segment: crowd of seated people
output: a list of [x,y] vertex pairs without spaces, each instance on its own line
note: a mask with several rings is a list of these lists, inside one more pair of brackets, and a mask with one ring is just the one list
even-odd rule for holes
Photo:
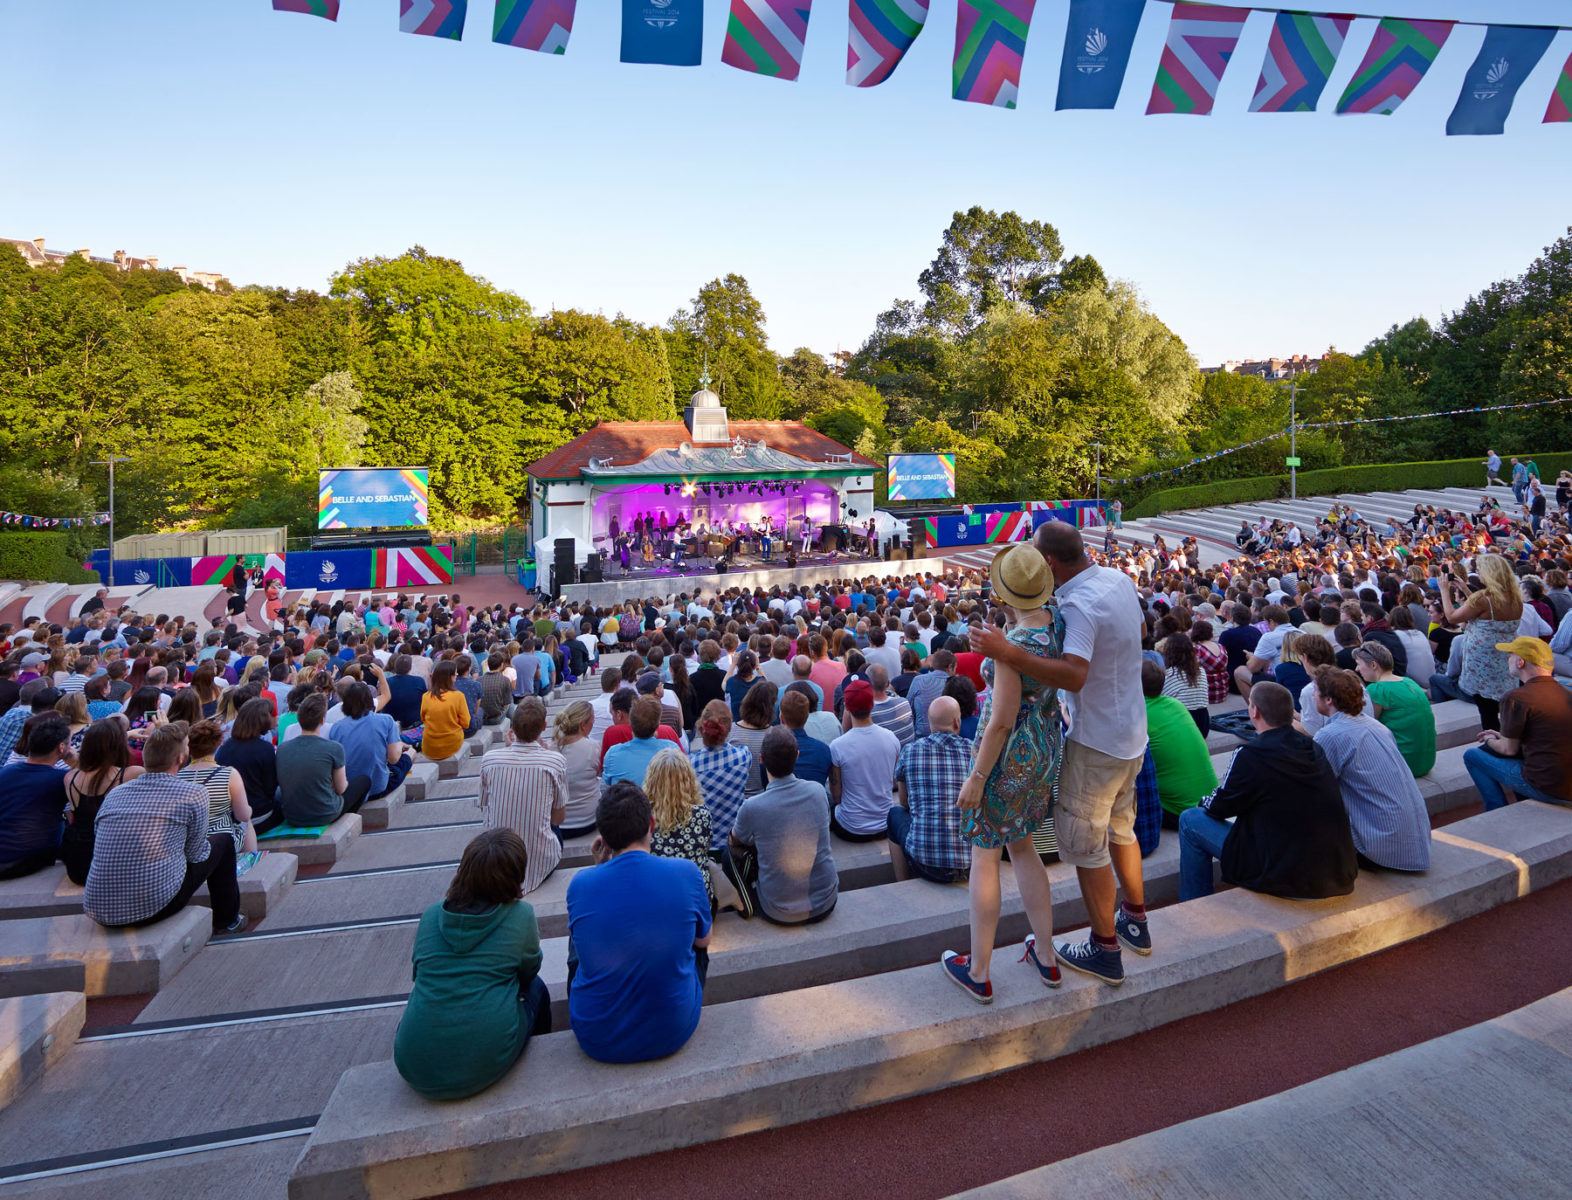
[[[493,1079],[549,1020],[528,896],[554,873],[564,841],[593,835],[599,865],[576,873],[568,890],[571,1025],[586,1053],[607,1062],[672,1053],[696,1028],[706,973],[710,922],[722,904],[782,925],[831,920],[838,900],[836,849],[887,842],[896,877],[916,886],[965,886],[984,916],[996,905],[998,851],[1059,853],[1082,880],[1092,930],[1050,952],[1046,892],[1029,960],[1038,978],[1055,987],[1060,964],[1116,985],[1124,952],[1153,952],[1139,871],[1164,828],[1178,833],[1187,897],[1209,892],[1214,879],[1291,898],[1345,894],[1358,870],[1424,871],[1429,863],[1429,818],[1418,782],[1435,763],[1433,702],[1465,696],[1476,705],[1484,731],[1465,761],[1488,806],[1512,796],[1572,803],[1572,543],[1559,513],[1531,531],[1490,514],[1417,513],[1416,523],[1379,527],[1342,508],[1299,535],[1256,538],[1249,554],[1204,567],[1194,542],[1088,551],[1068,526],[996,559],[995,571],[685,593],[612,607],[542,601],[474,608],[398,597],[280,610],[278,627],[264,634],[95,610],[65,630],[30,621],[0,632],[0,873],[16,876],[62,860],[88,887],[88,912],[108,925],[155,919],[189,898],[188,883],[214,891],[215,925],[229,910],[218,902],[270,826],[323,824],[399,787],[419,750],[430,759],[459,753],[465,738],[484,724],[507,725],[480,762],[485,858],[461,870],[444,904],[425,914],[409,1026],[430,1025],[467,995],[450,973],[473,969],[486,977],[489,1067],[442,1062],[401,1032],[401,1067],[419,1091],[465,1095]],[[127,865],[136,805],[162,806],[186,823],[154,861]],[[1002,820],[998,802],[1022,761],[1037,762],[1053,815]],[[1207,753],[1206,732],[1238,693],[1251,726],[1226,771]],[[945,969],[975,1000],[992,996],[988,946],[946,956]],[[544,702],[556,682],[590,681],[598,694],[551,713]],[[1008,593],[999,561],[1040,584]],[[998,709],[1001,661],[1010,668],[1004,710]]]

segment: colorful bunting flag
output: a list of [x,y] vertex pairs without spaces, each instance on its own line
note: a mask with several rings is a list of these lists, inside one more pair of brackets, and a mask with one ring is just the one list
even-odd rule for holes
[[275,11],[317,16],[335,22],[339,16],[340,0],[272,0],[272,6]]
[[0,524],[20,525],[24,528],[78,528],[90,526],[101,526],[109,523],[109,513],[95,513],[85,517],[45,517],[17,512],[0,510]]
[[702,59],[703,0],[624,0],[621,39],[621,61],[627,63],[685,66],[698,66]]
[[1117,103],[1135,38],[1145,6],[1145,0],[1072,0],[1058,86],[1057,109],[1113,109]]
[[1250,111],[1259,113],[1286,112],[1314,112],[1345,42],[1352,21],[1352,17],[1303,13],[1281,12],[1276,17],[1262,70]]
[[1023,58],[1035,0],[959,0],[953,66],[953,95],[955,99],[1013,109],[1017,103]]
[[1461,93],[1447,124],[1447,136],[1503,134],[1518,90],[1548,50],[1558,31],[1554,28],[1497,25],[1489,27],[1480,51],[1465,77]]
[[795,82],[799,75],[811,9],[812,0],[732,0],[722,57],[723,63],[738,69]]
[[850,0],[848,28],[847,85],[859,87],[875,87],[889,77],[923,28],[928,14],[929,0]]
[[1210,115],[1218,88],[1251,10],[1182,2],[1175,4],[1165,47],[1147,109],[1148,114]]
[[1572,123],[1572,57],[1569,57],[1556,84],[1543,123]]
[[559,56],[565,53],[572,30],[577,0],[496,0],[493,37],[495,43]]
[[457,40],[461,40],[467,7],[467,0],[400,0],[400,30],[406,33]]
[[1455,27],[1455,22],[1394,18],[1383,18],[1364,58],[1340,100],[1337,110],[1338,114],[1359,113],[1390,115],[1408,98],[1431,67]]

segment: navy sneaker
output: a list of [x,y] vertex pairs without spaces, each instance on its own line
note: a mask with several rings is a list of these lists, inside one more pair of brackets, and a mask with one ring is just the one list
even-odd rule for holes
[[1111,986],[1118,986],[1124,981],[1125,975],[1119,949],[1103,949],[1089,938],[1083,942],[1073,944],[1067,943],[1055,944],[1055,954],[1058,961],[1068,968],[1100,980]]
[[1125,948],[1143,956],[1149,956],[1152,952],[1152,943],[1146,918],[1136,918],[1130,915],[1121,902],[1116,912],[1115,926],[1118,939]]
[[970,962],[968,955],[961,955],[951,951],[945,951],[941,956],[941,967],[952,981],[966,992],[972,999],[981,1004],[991,1004],[993,999],[993,989],[990,981],[980,983],[972,979],[969,972]]
[[1030,961],[1036,969],[1044,985],[1050,988],[1057,988],[1061,986],[1062,976],[1055,959],[1051,959],[1046,967],[1037,956],[1035,935],[1028,935],[1025,941],[1023,955],[1021,961]]

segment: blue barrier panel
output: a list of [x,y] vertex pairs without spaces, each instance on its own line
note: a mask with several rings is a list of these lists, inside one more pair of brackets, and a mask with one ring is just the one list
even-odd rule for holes
[[288,589],[346,590],[357,591],[370,589],[373,551],[369,549],[346,549],[312,552],[292,552],[285,556],[285,584]]

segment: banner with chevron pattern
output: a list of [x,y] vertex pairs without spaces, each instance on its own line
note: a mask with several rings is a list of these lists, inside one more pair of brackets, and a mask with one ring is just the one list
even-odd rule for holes
[[1572,123],[1572,56],[1569,56],[1552,94],[1543,123]]
[[952,91],[954,99],[1012,109],[1016,107],[1026,42],[1036,0],[958,0]]
[[1314,112],[1338,59],[1352,23],[1352,17],[1283,12],[1276,17],[1256,91],[1250,107],[1251,112]]
[[492,40],[496,43],[543,53],[558,55],[565,54],[572,30],[577,0],[496,0]]
[[929,8],[929,0],[850,0],[848,22],[847,84],[856,87],[873,87],[885,81],[892,73],[925,25]]
[[1174,5],[1167,38],[1147,109],[1148,114],[1208,115],[1212,112],[1218,88],[1251,10],[1181,2]]
[[1547,52],[1558,31],[1550,27],[1491,26],[1476,58],[1465,77],[1459,98],[1447,124],[1447,135],[1501,135],[1521,85]]
[[722,58],[725,64],[741,70],[791,81],[798,79],[804,51],[812,0],[732,0]]
[[317,16],[334,22],[339,18],[340,0],[272,0],[272,6],[275,11]]
[[400,0],[400,30],[406,33],[456,40],[461,40],[468,0]]
[[1381,21],[1370,46],[1338,105],[1338,114],[1359,113],[1390,115],[1410,96],[1434,63],[1455,27],[1455,22],[1386,17]]
[[451,584],[453,580],[452,546],[374,549],[372,553],[371,588],[395,588],[419,586],[430,584]]

